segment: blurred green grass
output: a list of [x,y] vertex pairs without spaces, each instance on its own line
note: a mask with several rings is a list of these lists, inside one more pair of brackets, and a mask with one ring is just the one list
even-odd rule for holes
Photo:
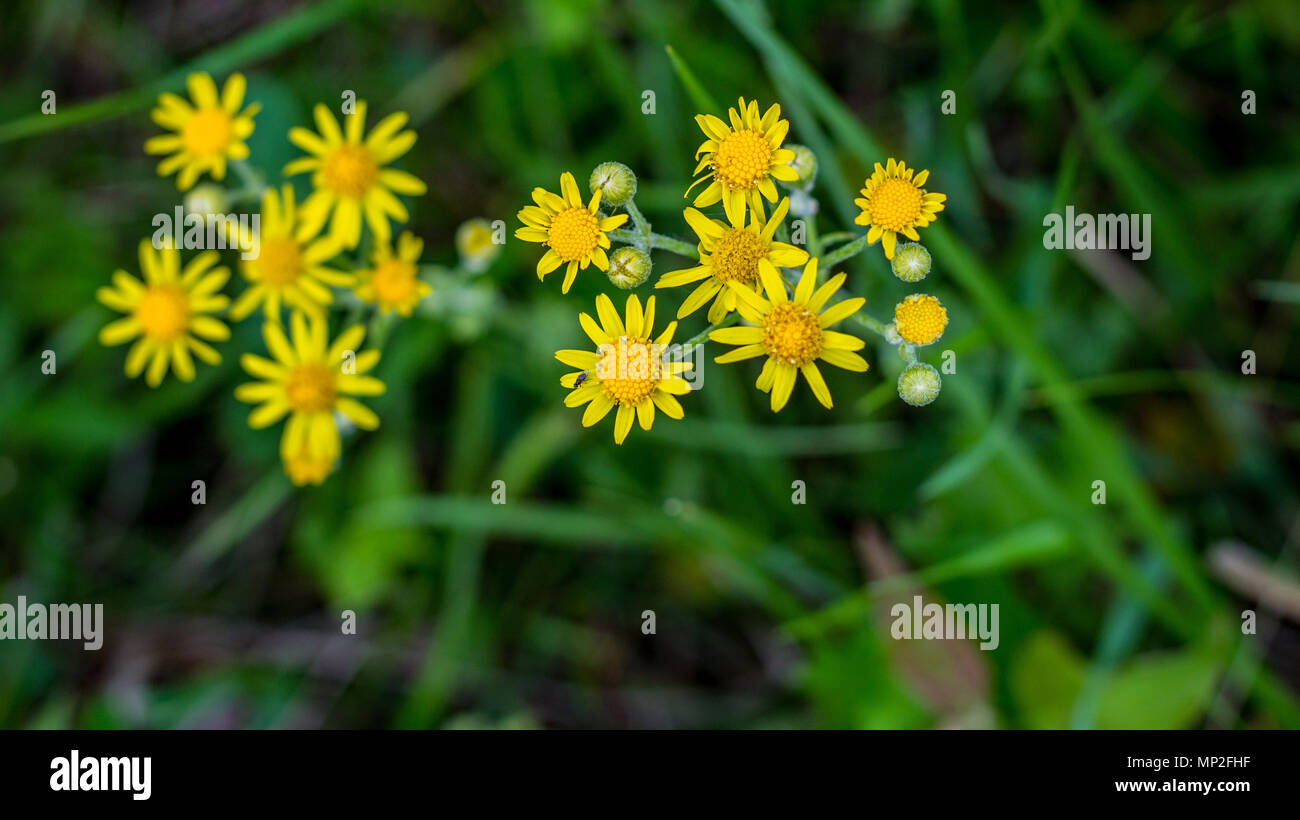
[[[1248,605],[1206,569],[1212,545],[1232,538],[1283,564],[1297,511],[1293,304],[1258,282],[1297,282],[1297,27],[1284,1],[1234,5],[1131,3],[1118,10],[1064,0],[973,10],[955,2],[673,4],[549,0],[486,10],[455,4],[323,2],[275,15],[239,5],[232,18],[205,19],[202,9],[87,4],[75,15],[20,2],[0,37],[16,55],[0,96],[0,150],[10,177],[0,191],[0,487],[2,599],[101,600],[109,614],[106,649],[94,656],[51,645],[0,643],[0,726],[591,726],[1080,727],[1299,726],[1295,624],[1243,639],[1237,614]],[[319,489],[295,490],[280,476],[273,431],[248,431],[230,388],[240,379],[232,352],[259,346],[252,323],[239,327],[222,366],[154,392],[121,376],[121,353],[93,340],[106,315],[91,295],[177,195],[142,153],[151,99],[194,67],[245,71],[265,107],[252,142],[254,162],[275,175],[289,152],[283,131],[350,87],[378,113],[406,108],[421,137],[405,164],[431,185],[411,209],[430,264],[451,265],[455,225],[473,215],[510,222],[531,188],[618,158],[641,175],[638,202],[660,232],[686,234],[680,211],[698,137],[692,114],[742,95],[783,104],[795,139],[818,153],[821,234],[852,227],[852,196],[871,164],[893,154],[930,171],[950,207],[923,236],[936,261],[925,287],[949,305],[958,368],[934,406],[913,410],[891,396],[901,362],[891,348],[869,344],[870,373],[830,377],[837,409],[827,414],[806,395],[773,418],[744,367],[707,367],[705,389],[686,398],[686,419],[614,447],[606,424],[587,431],[561,402],[553,350],[580,343],[576,317],[609,283],[584,274],[567,297],[534,278],[535,250],[513,240],[486,275],[499,301],[482,335],[467,337],[437,319],[415,318],[392,331],[381,366],[383,428],[349,446],[344,468]],[[1153,257],[1104,278],[1082,258],[1042,248],[1042,216],[1069,203],[1081,211],[1152,213]],[[1002,641],[996,652],[888,641],[888,603],[919,589],[932,600],[1001,603]],[[849,261],[850,285],[881,318],[905,291],[876,252]],[[59,88],[59,115],[37,114],[42,89]],[[338,612],[359,612],[360,635],[340,636]],[[42,350],[58,351],[58,376],[40,375]],[[1257,92],[1259,114],[1240,115],[1240,90]],[[207,506],[189,504],[193,479],[208,481]],[[1239,375],[1244,349],[1258,352],[1259,374]],[[943,90],[956,91],[957,114],[938,113]],[[657,635],[640,634],[644,609],[657,612]],[[1097,478],[1108,483],[1107,505],[1089,503]],[[488,501],[496,479],[509,487],[506,506]],[[790,504],[793,481],[806,482],[808,504]],[[642,91],[655,91],[656,114],[642,114]],[[661,313],[682,296],[658,290]],[[661,252],[657,273],[682,264]]]

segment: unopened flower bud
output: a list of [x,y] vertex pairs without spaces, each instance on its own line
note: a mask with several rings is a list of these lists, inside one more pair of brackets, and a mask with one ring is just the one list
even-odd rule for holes
[[908,283],[914,283],[924,279],[931,269],[932,261],[930,253],[923,245],[913,242],[906,242],[898,246],[891,262],[893,273],[901,280]]
[[610,161],[599,164],[592,172],[589,181],[589,188],[593,194],[600,190],[602,204],[617,207],[624,205],[632,200],[637,192],[637,177],[629,167],[619,162]]
[[609,257],[608,279],[618,288],[628,290],[635,288],[645,282],[649,277],[652,265],[649,255],[640,249],[628,245],[614,251]]
[[927,406],[936,399],[941,389],[941,379],[937,370],[927,363],[917,362],[905,367],[899,376],[897,387],[899,396],[911,406]]
[[224,190],[219,186],[211,184],[204,184],[195,187],[185,195],[183,204],[185,212],[203,215],[225,214],[228,204],[227,198]]

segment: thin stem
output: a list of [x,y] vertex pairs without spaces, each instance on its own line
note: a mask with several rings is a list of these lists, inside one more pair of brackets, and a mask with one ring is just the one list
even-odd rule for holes
[[863,235],[825,255],[820,261],[820,267],[829,271],[831,267],[860,253],[868,247],[867,235]]
[[635,244],[643,251],[648,251],[650,247],[651,226],[634,202],[634,200],[629,200],[625,206],[626,212],[630,215],[637,232],[641,236],[641,241]]
[[232,160],[229,164],[237,173],[244,185],[245,189],[254,193],[256,200],[260,201],[267,188],[263,179],[243,160]]
[[[883,337],[885,334],[885,325],[872,317],[863,313],[859,312],[853,314],[850,318],[866,329]],[[847,296],[852,296],[845,291],[842,291]]]
[[841,231],[829,233],[821,237],[821,242],[823,247],[847,241],[853,239],[859,235],[850,231]]
[[740,316],[737,312],[733,312],[718,322],[711,325],[699,333],[682,343],[683,347],[686,347],[703,344],[708,340],[708,334],[715,330],[729,326],[739,320]]
[[[655,233],[649,233],[650,248],[667,250],[682,256],[698,259],[699,255],[696,246],[681,240]],[[635,232],[624,229],[611,231],[609,235],[610,239],[617,242],[639,246],[641,237]]]

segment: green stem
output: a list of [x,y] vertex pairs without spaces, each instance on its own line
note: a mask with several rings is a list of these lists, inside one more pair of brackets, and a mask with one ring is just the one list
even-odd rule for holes
[[233,160],[229,163],[244,184],[244,189],[254,195],[256,201],[260,201],[267,188],[264,179],[256,172],[249,165],[245,160]]
[[[681,240],[655,233],[649,233],[649,240],[650,248],[667,250],[682,256],[698,259],[699,255],[696,246]],[[624,229],[620,229],[609,232],[610,239],[617,242],[639,246],[640,236],[635,232]]]
[[640,235],[640,242],[636,243],[638,248],[646,252],[650,249],[651,226],[634,202],[634,200],[630,200],[625,204],[625,209],[630,216],[638,234]]
[[860,253],[868,247],[867,235],[863,235],[826,255],[820,261],[819,268],[829,271],[835,265]]
[[718,322],[709,326],[699,333],[682,343],[683,347],[687,347],[702,344],[708,341],[708,334],[715,330],[729,326],[738,321],[740,317],[738,313],[733,312]]
[[853,239],[859,235],[850,231],[840,231],[827,234],[821,237],[821,242],[823,247],[834,244],[847,241]]
[[[866,329],[883,337],[885,334],[885,325],[872,317],[863,313],[859,312],[853,314],[850,318]],[[850,298],[852,295],[845,291],[840,291]]]

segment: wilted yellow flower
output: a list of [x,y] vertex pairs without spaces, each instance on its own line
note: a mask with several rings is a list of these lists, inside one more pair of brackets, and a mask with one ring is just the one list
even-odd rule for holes
[[146,141],[144,150],[150,154],[170,154],[157,167],[159,175],[166,176],[179,171],[176,181],[178,189],[184,191],[192,187],[202,173],[209,172],[214,179],[224,180],[227,160],[247,159],[249,151],[244,141],[254,130],[253,118],[261,108],[257,102],[240,111],[246,88],[245,78],[239,73],[228,76],[219,98],[213,78],[208,73],[193,73],[186,80],[192,104],[174,93],[162,93],[151,116],[155,123],[177,133],[156,136]]
[[403,317],[409,317],[415,307],[431,290],[430,286],[418,278],[418,263],[423,247],[423,241],[408,231],[403,233],[399,239],[396,255],[388,243],[379,243],[373,254],[373,268],[361,273],[361,281],[355,289],[356,295],[364,301],[376,304],[381,312],[385,314],[395,310]]
[[617,406],[614,435],[617,444],[623,443],[635,418],[644,431],[651,429],[657,408],[673,419],[682,419],[683,411],[675,396],[689,392],[690,386],[680,375],[692,368],[691,362],[665,362],[664,354],[671,343],[677,324],[673,322],[651,343],[656,297],[648,298],[644,313],[637,295],[630,295],[626,303],[626,321],[621,320],[611,300],[602,293],[596,300],[598,323],[585,313],[579,314],[580,323],[598,351],[558,350],[555,355],[558,360],[580,371],[562,376],[561,385],[572,390],[563,402],[570,407],[588,404],[581,421],[584,426],[592,426]]
[[707,316],[710,323],[716,323],[736,308],[738,296],[726,283],[734,281],[753,291],[759,286],[759,266],[770,267],[775,275],[777,267],[792,267],[804,264],[810,258],[807,252],[795,246],[773,240],[774,232],[787,214],[790,199],[786,198],[780,202],[770,220],[765,220],[761,203],[751,210],[749,225],[734,222],[729,226],[721,221],[709,218],[694,208],[686,208],[683,215],[699,237],[700,265],[666,274],[656,283],[656,288],[671,287],[704,280],[678,309],[677,318],[683,318],[696,310],[710,299],[715,298]]
[[862,212],[854,219],[857,225],[870,226],[867,242],[872,243],[883,237],[882,246],[887,259],[893,258],[897,235],[901,234],[914,241],[920,241],[916,228],[926,226],[936,220],[936,214],[945,208],[946,194],[928,192],[923,187],[928,178],[929,170],[917,172],[891,157],[884,168],[877,162],[872,176],[866,180],[860,192],[862,196],[854,200]]
[[352,275],[327,267],[323,263],[339,254],[342,248],[336,239],[328,236],[317,238],[319,226],[312,232],[312,226],[303,222],[297,209],[292,185],[284,184],[282,194],[270,187],[264,195],[261,206],[259,252],[257,258],[241,260],[241,274],[251,284],[235,302],[230,311],[231,320],[240,321],[261,304],[267,319],[280,323],[280,304],[314,315],[319,314],[334,300],[329,286],[346,287],[355,281]]
[[394,112],[379,122],[363,140],[367,108],[364,100],[357,100],[353,113],[346,115],[343,131],[330,110],[323,104],[316,104],[313,114],[319,134],[298,126],[289,131],[289,140],[312,155],[292,161],[283,169],[286,176],[311,171],[314,191],[302,205],[302,222],[314,236],[332,213],[330,233],[347,249],[355,248],[360,242],[362,216],[379,242],[389,241],[391,237],[390,217],[402,223],[409,220],[408,210],[393,194],[422,195],[427,191],[425,183],[410,173],[383,167],[408,152],[417,139],[415,130],[401,130],[409,118],[405,112]]
[[140,241],[138,251],[144,282],[120,269],[113,274],[112,287],[100,287],[96,295],[98,300],[108,307],[128,315],[105,326],[98,336],[103,345],[114,346],[138,338],[127,354],[125,368],[128,377],[134,378],[147,368],[146,381],[153,388],[160,384],[169,366],[182,381],[191,381],[196,374],[191,353],[209,364],[218,364],[221,358],[217,351],[199,338],[222,342],[230,337],[228,326],[207,314],[225,309],[230,300],[219,292],[230,275],[226,267],[213,268],[219,257],[215,251],[200,253],[180,271],[180,253],[169,246],[156,252],[150,240]]
[[302,312],[293,312],[291,319],[292,344],[280,325],[268,321],[263,327],[264,341],[275,361],[247,353],[241,359],[242,367],[251,375],[264,381],[245,383],[236,388],[235,397],[241,401],[261,404],[249,415],[248,424],[255,429],[264,428],[289,415],[281,440],[281,457],[286,463],[302,456],[302,441],[307,440],[307,455],[320,461],[339,451],[341,445],[333,414],[337,410],[364,429],[375,429],[380,423],[375,412],[349,396],[375,396],[386,392],[383,382],[366,374],[378,363],[381,354],[376,350],[357,352],[365,336],[365,326],[357,325],[342,332],[331,345],[328,340],[328,326],[324,317],[307,318]]
[[760,116],[757,101],[746,102],[743,97],[738,100],[739,108],[729,108],[730,125],[715,115],[698,115],[695,120],[708,139],[697,149],[696,155],[700,160],[695,171],[700,176],[686,192],[702,182],[711,181],[694,200],[694,207],[703,208],[721,201],[732,225],[743,224],[746,205],[757,210],[760,204],[760,195],[770,202],[776,202],[777,192],[773,179],[789,182],[798,181],[798,172],[788,164],[795,156],[794,151],[781,147],[789,128],[789,121],[780,118],[780,105],[774,104]]
[[844,283],[846,276],[842,272],[816,288],[818,260],[814,258],[807,263],[791,300],[781,277],[774,270],[760,269],[760,276],[768,299],[734,282],[728,284],[740,298],[738,309],[741,315],[756,327],[734,327],[718,329],[709,334],[710,340],[742,346],[714,359],[721,364],[764,355],[768,357],[755,385],[761,390],[770,393],[771,408],[775,413],[784,407],[793,389],[798,373],[802,373],[820,403],[827,408],[832,408],[832,397],[816,364],[817,360],[855,372],[867,371],[868,363],[854,352],[865,345],[858,337],[826,329],[858,311],[866,303],[864,298],[845,299],[823,310],[828,300]]
[[601,219],[598,210],[601,199],[601,190],[595,190],[588,205],[584,206],[573,173],[565,172],[561,176],[561,196],[539,187],[533,189],[532,197],[536,205],[526,206],[517,214],[523,226],[515,231],[516,238],[547,245],[548,249],[536,265],[539,279],[544,280],[545,275],[567,263],[565,278],[562,285],[562,293],[568,292],[580,267],[584,270],[593,263],[602,271],[608,271],[609,261],[605,250],[611,246],[607,233],[623,224],[629,217],[623,213]]

